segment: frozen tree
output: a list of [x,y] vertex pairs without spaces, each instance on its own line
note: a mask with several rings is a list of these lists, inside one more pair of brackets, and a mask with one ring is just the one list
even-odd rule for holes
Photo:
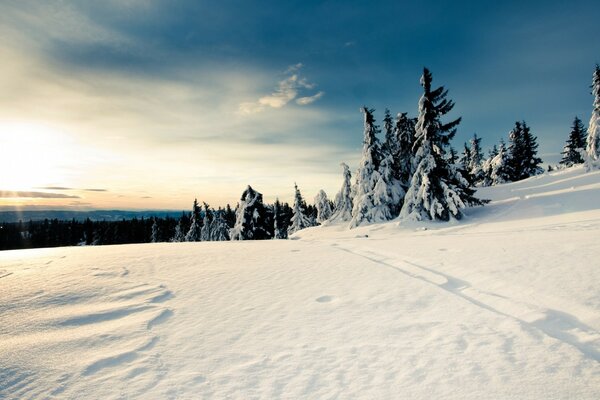
[[404,199],[404,203],[400,215],[402,219],[413,220],[442,220],[446,221],[452,218],[458,219],[462,217],[462,209],[469,205],[482,204],[480,200],[473,197],[474,192],[469,183],[462,175],[455,166],[449,164],[445,156],[445,149],[455,134],[457,126],[460,122],[460,118],[444,124],[440,119],[453,109],[454,103],[446,98],[448,92],[442,87],[431,90],[432,75],[426,67],[420,80],[424,91],[419,102],[419,111],[414,148],[415,157],[414,162],[416,167],[408,190]]
[[378,178],[377,170],[379,166],[380,158],[380,150],[377,136],[378,128],[375,122],[373,115],[374,110],[364,107],[360,109],[364,116],[364,135],[362,156],[356,176],[353,201],[352,218],[350,222],[350,228],[356,227],[364,223],[368,223],[373,222],[371,211],[374,206],[373,197],[373,190]]
[[287,239],[287,231],[286,227],[283,223],[282,206],[280,201],[277,198],[273,206],[273,228],[274,232],[273,239]]
[[396,152],[392,154],[393,162],[394,177],[399,181],[404,191],[408,188],[413,172],[413,154],[412,150],[414,141],[416,120],[408,117],[406,113],[399,113],[396,118],[395,130],[396,142]]
[[469,159],[468,170],[473,180],[473,182],[478,183],[482,181],[484,177],[483,176],[482,164],[483,154],[481,148],[481,138],[478,138],[475,133],[470,141],[469,152]]
[[214,213],[213,218],[211,223],[210,221],[210,236],[208,240],[213,241],[226,241],[230,240],[229,232],[229,228],[225,219],[223,210],[220,208]]
[[293,207],[292,206],[293,213],[287,233],[289,237],[290,236],[298,231],[306,228],[311,226],[311,222],[305,213],[306,205],[304,200],[297,185],[295,183],[295,193]]
[[511,173],[509,163],[509,156],[504,142],[502,140],[495,156],[489,159],[489,178],[490,180],[489,185],[495,185],[504,183],[509,182],[511,177]]
[[592,87],[592,95],[594,96],[593,109],[588,129],[586,152],[586,163],[588,170],[595,165],[600,167],[600,89],[600,67],[597,63],[593,74]]
[[463,151],[459,160],[460,165],[461,163],[461,168],[468,173],[470,178],[471,155],[470,147],[468,146],[466,142],[465,141]]
[[583,153],[586,144],[585,129],[581,120],[576,116],[573,122],[572,128],[562,154],[561,164],[567,167],[574,166],[572,165],[583,163],[584,161],[582,153]]
[[343,182],[340,190],[335,197],[334,206],[334,211],[329,221],[350,221],[352,217],[352,209],[351,186],[351,174],[349,166],[345,163],[341,163],[343,170]]
[[200,241],[201,237],[200,213],[200,207],[199,209],[197,198],[194,201],[190,227],[185,237],[185,241],[190,242]]
[[316,222],[320,224],[326,221],[331,217],[332,213],[331,205],[326,193],[324,190],[320,190],[315,198],[315,206],[317,211],[317,215]]
[[210,241],[211,239],[211,211],[209,206],[207,203],[203,203],[204,207],[204,210],[203,225],[201,229],[201,241]]
[[230,231],[231,240],[255,240],[270,239],[269,229],[267,228],[268,222],[267,214],[263,202],[263,198],[262,194],[256,191],[249,185],[243,193],[239,204],[236,210],[236,219],[234,227]]
[[373,203],[373,207],[369,212],[370,215],[369,220],[373,222],[381,222],[389,220],[397,216],[401,207],[401,202],[405,193],[399,181],[394,176],[392,166],[392,157],[388,155],[380,163],[379,171],[375,171],[372,178],[376,180],[372,195]]
[[173,239],[172,237],[172,242],[183,242],[185,241],[184,224],[183,218],[181,218],[175,228],[175,233]]
[[448,157],[447,159],[449,164],[454,165],[456,165],[457,164],[459,160],[458,155],[454,147],[450,146],[449,149],[448,153]]
[[537,138],[531,132],[524,120],[520,122],[516,121],[514,129],[509,134],[509,165],[511,172],[511,180],[514,181],[525,179],[543,172],[543,170],[539,165],[543,162],[537,155]]
[[395,134],[394,123],[391,115],[389,110],[385,109],[383,121],[383,126],[385,138],[382,147],[382,154],[389,155],[393,157],[398,153],[398,143],[397,138]]
[[160,229],[158,224],[158,220],[155,216],[153,219],[153,224],[151,230],[151,242],[154,243],[160,242]]

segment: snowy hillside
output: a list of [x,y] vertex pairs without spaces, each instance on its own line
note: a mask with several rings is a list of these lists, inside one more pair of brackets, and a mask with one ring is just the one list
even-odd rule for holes
[[467,210],[467,218],[459,223],[399,225],[396,221],[349,230],[337,225],[302,230],[288,241],[173,243],[0,252],[0,398],[15,399],[59,398],[116,398],[355,399],[434,399],[528,398],[533,399],[600,399],[600,192],[600,172],[586,174],[579,168],[480,190],[477,196],[494,200],[488,206]]

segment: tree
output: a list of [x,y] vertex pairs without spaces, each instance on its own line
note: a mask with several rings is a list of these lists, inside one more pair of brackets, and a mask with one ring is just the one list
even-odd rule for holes
[[193,205],[190,227],[185,237],[185,241],[190,242],[200,241],[201,237],[200,213],[200,208],[199,208],[197,199],[195,199]]
[[203,204],[204,206],[204,212],[203,225],[201,229],[201,241],[210,241],[211,239],[211,213],[212,215],[210,208],[208,204],[204,202]]
[[343,182],[339,192],[336,195],[334,202],[334,209],[329,221],[350,221],[352,217],[352,209],[353,207],[351,195],[351,174],[349,166],[345,163],[341,163],[343,170]]
[[490,159],[490,171],[489,173],[490,185],[495,185],[505,183],[510,181],[511,176],[511,172],[509,164],[509,157],[504,141],[501,141],[500,145],[495,156]]
[[406,113],[398,113],[396,120],[395,131],[397,147],[396,153],[392,154],[393,160],[393,166],[394,176],[400,183],[405,193],[410,183],[414,168],[413,163],[413,145],[414,141],[416,120],[408,117]]
[[393,158],[398,152],[398,142],[394,130],[394,125],[392,117],[390,113],[389,109],[386,108],[384,113],[383,124],[384,133],[385,137],[384,142],[382,148],[382,155],[391,155]]
[[470,205],[483,204],[473,196],[474,192],[469,183],[460,173],[456,167],[448,163],[445,154],[445,149],[456,132],[456,128],[460,122],[460,118],[444,124],[440,119],[454,108],[453,101],[446,99],[447,91],[442,87],[431,90],[432,74],[425,67],[420,81],[424,91],[419,102],[419,114],[416,130],[414,149],[416,168],[411,180],[411,184],[406,194],[400,215],[403,220],[441,220],[446,221],[451,218],[460,219],[463,215],[461,210]]
[[373,207],[370,211],[370,221],[375,222],[380,222],[387,221],[397,216],[401,208],[401,202],[405,194],[405,192],[400,183],[394,176],[392,165],[393,167],[392,157],[388,155],[384,158],[380,164],[379,171],[375,171],[373,177],[376,181],[373,191]]
[[377,133],[379,129],[375,122],[373,114],[374,110],[363,107],[360,109],[364,116],[364,133],[362,157],[357,171],[353,201],[352,218],[350,222],[350,228],[356,227],[364,223],[369,223],[374,222],[372,213],[370,213],[374,206],[373,195],[373,190],[378,178],[377,170],[380,162],[380,149],[377,137]]
[[314,200],[315,201],[315,205],[317,212],[316,222],[320,224],[324,223],[326,221],[331,217],[332,213],[331,203],[330,202],[325,191],[324,190],[320,190]]
[[509,165],[511,172],[511,180],[514,181],[525,179],[543,172],[543,170],[539,165],[543,162],[537,155],[537,150],[538,146],[536,137],[531,132],[524,120],[520,122],[516,121],[514,129],[509,134]]
[[573,122],[572,128],[562,154],[562,159],[559,163],[568,167],[585,162],[584,161],[582,152],[583,153],[586,144],[585,129],[581,120],[576,116]]
[[462,169],[468,173],[470,178],[471,154],[470,148],[465,141],[463,151],[459,160],[459,162],[461,165]]
[[229,228],[226,221],[224,217],[224,211],[220,208],[214,213],[212,221],[210,224],[210,235],[209,240],[214,241],[226,241],[230,240],[229,232]]
[[588,162],[586,163],[589,170],[594,165],[600,165],[598,162],[600,159],[600,67],[597,63],[593,74],[592,87],[592,94],[594,97],[593,108],[588,130],[586,150]]
[[249,185],[242,194],[240,202],[236,209],[236,221],[234,226],[230,231],[231,240],[262,240],[270,238],[269,229],[267,229],[268,221],[266,210],[263,202],[263,198],[262,194],[256,191]]
[[295,193],[293,207],[292,206],[293,213],[288,230],[288,236],[290,236],[298,231],[306,228],[311,226],[310,220],[305,213],[306,205],[298,187],[295,183]]
[[273,228],[274,232],[273,239],[287,239],[287,226],[283,222],[283,218],[284,220],[283,214],[282,205],[278,198],[277,198],[273,206]]
[[183,218],[180,218],[177,225],[176,225],[174,238],[173,236],[172,241],[173,242],[183,242],[185,241],[184,224]]
[[160,229],[158,223],[158,219],[154,216],[153,221],[151,233],[151,242],[154,243],[160,242]]
[[469,159],[468,170],[473,180],[473,182],[478,183],[482,181],[484,177],[483,178],[482,164],[483,154],[481,148],[481,138],[478,138],[475,133],[470,141],[469,154]]

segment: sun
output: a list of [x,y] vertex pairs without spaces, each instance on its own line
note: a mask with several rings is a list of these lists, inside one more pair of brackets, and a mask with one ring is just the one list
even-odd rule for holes
[[0,122],[0,190],[27,190],[52,184],[64,182],[64,167],[68,144],[67,136],[59,130],[48,125],[34,123],[14,122]]

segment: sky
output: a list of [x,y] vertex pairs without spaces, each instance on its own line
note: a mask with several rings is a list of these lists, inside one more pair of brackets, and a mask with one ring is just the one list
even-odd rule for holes
[[453,145],[458,148],[476,132],[487,149],[506,136],[516,120],[525,120],[538,138],[540,155],[548,162],[556,162],[576,114],[586,123],[591,113],[590,76],[600,57],[598,26],[600,2],[594,1],[418,1],[249,1],[143,0],[67,1],[0,0],[0,207],[92,209],[189,209],[195,197],[216,207],[236,203],[248,183],[263,194],[266,201],[291,200],[295,181],[309,202],[323,188],[332,198],[342,184],[341,161],[355,168],[360,156],[363,130],[360,106],[373,107],[380,122],[385,108],[416,116],[421,88],[418,81],[425,65],[433,72],[434,85],[444,85],[457,105],[448,118],[463,117]]

